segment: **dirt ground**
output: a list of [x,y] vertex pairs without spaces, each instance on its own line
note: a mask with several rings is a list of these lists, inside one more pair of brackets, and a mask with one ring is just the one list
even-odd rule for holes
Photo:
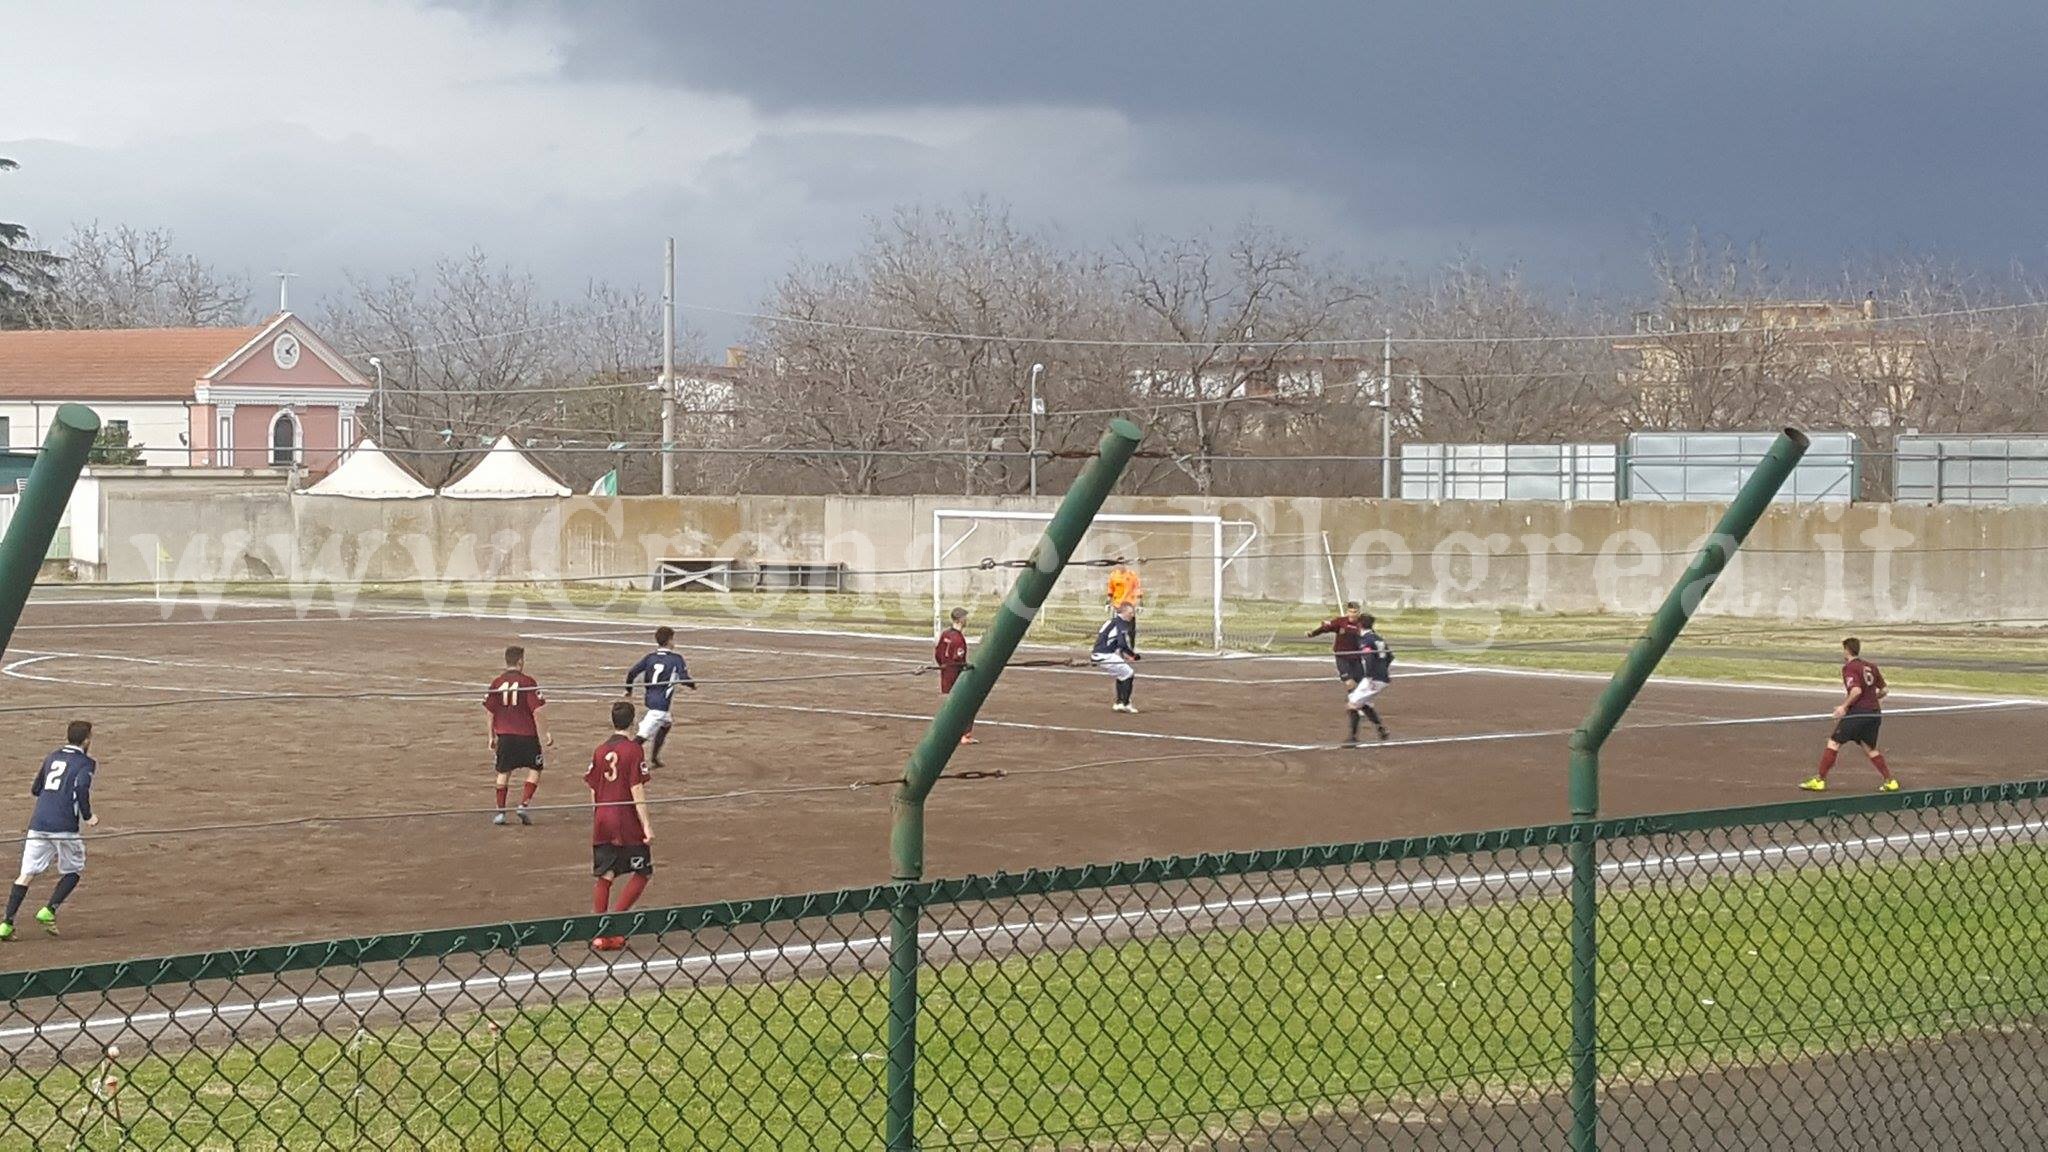
[[[31,933],[0,951],[0,968],[16,969],[587,912],[588,812],[541,811],[533,828],[490,825],[491,776],[480,697],[507,643],[525,644],[557,738],[537,805],[576,805],[588,799],[579,779],[626,667],[648,648],[652,622],[438,618],[383,610],[349,616],[259,603],[200,610],[112,600],[34,603],[5,658],[0,733],[14,777],[0,821],[25,827],[29,778],[75,715],[94,719],[100,772],[87,878],[65,911],[61,941]],[[985,707],[978,746],[960,750],[952,769],[1007,771],[1004,780],[943,781],[928,804],[928,876],[1462,830],[1563,820],[1566,737],[1599,689],[1598,678],[1462,670],[1403,661],[1382,701],[1394,741],[1342,749],[1341,689],[1326,658],[1223,659],[1160,653],[1141,664],[1135,717],[1111,713],[1109,679],[1086,668],[1013,667]],[[888,877],[889,788],[853,785],[896,776],[939,698],[935,676],[914,676],[929,647],[900,640],[693,627],[678,639],[704,689],[681,697],[678,728],[654,783],[657,874],[648,902],[674,904],[875,883]],[[1653,684],[1605,755],[1604,811],[1614,815],[1784,800],[1811,770],[1835,696],[1832,666],[1815,665],[1815,691]],[[1909,786],[1979,783],[2028,775],[2012,754],[2039,741],[2036,704],[1914,697],[1909,675],[1897,675],[1885,734],[1888,756]],[[1866,790],[1876,779],[1852,751],[1834,777],[1844,789]]]

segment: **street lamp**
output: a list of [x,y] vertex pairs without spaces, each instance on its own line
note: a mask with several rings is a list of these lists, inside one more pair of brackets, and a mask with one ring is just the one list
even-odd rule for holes
[[1032,497],[1038,497],[1038,419],[1044,409],[1037,390],[1039,377],[1044,371],[1043,363],[1033,363],[1030,373],[1029,398],[1029,490]]
[[384,373],[381,358],[372,355],[368,360],[376,375],[377,435],[377,441],[380,447],[384,447],[385,431]]

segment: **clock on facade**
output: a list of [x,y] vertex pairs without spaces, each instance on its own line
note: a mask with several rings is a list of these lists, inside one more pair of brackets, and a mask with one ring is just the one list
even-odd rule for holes
[[296,336],[290,333],[283,333],[277,337],[272,346],[272,354],[274,362],[280,369],[289,370],[295,367],[300,358],[301,350],[300,343]]

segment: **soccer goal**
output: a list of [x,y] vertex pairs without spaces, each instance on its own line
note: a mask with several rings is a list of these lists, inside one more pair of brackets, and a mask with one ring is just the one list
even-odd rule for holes
[[[1049,639],[1079,641],[1093,635],[1107,612],[1107,576],[1119,560],[1137,573],[1141,583],[1141,641],[1146,644],[1201,645],[1218,651],[1226,647],[1226,588],[1234,567],[1260,535],[1257,524],[1210,515],[1100,513],[1076,550],[1068,569],[1035,624],[1035,631]],[[1015,580],[1017,564],[1028,561],[1052,517],[1051,512],[941,509],[933,511],[931,582],[935,631],[952,608],[965,607],[983,622]]]

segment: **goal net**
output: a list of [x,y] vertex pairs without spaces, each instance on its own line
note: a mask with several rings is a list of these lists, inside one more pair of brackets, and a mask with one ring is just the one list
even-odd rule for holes
[[[1098,513],[1031,631],[1037,642],[1080,644],[1091,637],[1107,616],[1109,574],[1119,561],[1138,575],[1141,590],[1140,635],[1142,646],[1224,648],[1230,643],[1227,589],[1234,567],[1259,534],[1255,524],[1205,515]],[[1017,563],[1029,560],[1053,514],[1042,512],[940,509],[933,512],[932,605],[934,629],[940,628],[953,607],[965,607],[984,624],[1017,578]]]

